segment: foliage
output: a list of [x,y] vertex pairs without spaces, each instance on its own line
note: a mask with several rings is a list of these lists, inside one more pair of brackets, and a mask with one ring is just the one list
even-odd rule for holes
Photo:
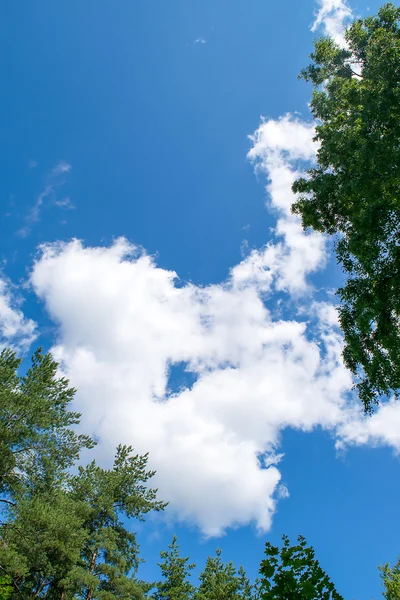
[[255,587],[251,583],[249,578],[248,578],[243,566],[240,566],[238,570],[238,585],[237,596],[242,600],[253,600],[255,597]]
[[12,591],[11,578],[8,576],[1,576],[0,574],[0,600],[7,600],[10,598]]
[[70,469],[79,457],[80,450],[95,445],[88,436],[79,435],[71,428],[79,423],[79,414],[68,409],[75,392],[65,378],[57,378],[57,364],[50,355],[43,355],[40,350],[34,354],[31,368],[23,378],[17,374],[21,362],[11,350],[5,350],[0,357],[0,489],[4,506],[0,531],[0,569],[5,578],[4,594],[8,593],[8,585],[12,585],[10,597],[72,600],[78,598],[108,600],[127,597],[140,600],[151,587],[135,577],[140,560],[136,536],[126,528],[125,522],[131,518],[141,519],[151,510],[163,510],[166,505],[156,499],[157,490],[146,487],[155,472],[146,470],[148,455],[133,455],[130,447],[118,446],[112,470],[100,468],[94,461],[85,467],[79,467],[77,475],[72,476]]
[[222,549],[216,549],[216,557],[208,557],[204,571],[199,575],[200,583],[195,599],[198,600],[251,600],[253,597],[253,590],[243,568],[240,567],[239,576],[232,562],[224,564],[221,558]]
[[0,355],[0,496],[3,505],[18,493],[25,493],[29,488],[37,490],[39,485],[46,487],[50,481],[52,486],[56,485],[59,475],[63,479],[65,471],[74,463],[83,447],[91,448],[94,442],[87,436],[78,435],[71,428],[79,422],[80,414],[69,410],[68,406],[73,398],[75,391],[66,379],[57,377],[58,364],[53,360],[50,354],[43,355],[40,349],[33,355],[32,366],[25,376],[19,376],[17,372],[21,362],[13,351],[5,349]]
[[188,600],[194,596],[195,589],[188,579],[191,575],[190,571],[197,565],[188,563],[189,557],[183,558],[181,557],[176,535],[174,535],[171,545],[168,546],[168,550],[160,552],[160,556],[165,561],[159,564],[164,579],[156,584],[156,591],[152,597],[155,600]]
[[321,568],[312,547],[307,547],[305,539],[300,535],[298,539],[298,545],[291,546],[288,536],[283,536],[283,545],[281,549],[266,542],[265,553],[266,558],[261,562],[260,571],[261,578],[259,587],[261,600],[298,600],[343,600],[342,596],[336,591],[334,585],[328,576]]
[[347,49],[340,48],[330,37],[316,40],[312,64],[301,73],[301,77],[312,82],[314,88],[311,105],[316,124],[316,138],[320,145],[317,156],[317,165],[294,183],[293,192],[301,194],[291,209],[301,216],[304,227],[336,236],[336,257],[347,276],[346,284],[337,292],[341,300],[340,321],[345,336],[344,361],[355,377],[359,395],[368,413],[381,395],[398,395],[400,390],[400,110],[400,9],[391,4],[384,4],[377,16],[355,21],[346,31]]
[[400,600],[400,558],[393,568],[388,563],[382,567],[380,567],[381,575],[385,590],[383,594],[386,600]]
[[23,597],[56,598],[78,598],[108,600],[128,597],[140,600],[150,588],[134,577],[140,562],[138,545],[135,534],[127,529],[123,520],[131,518],[143,519],[143,515],[152,510],[163,510],[166,504],[156,500],[157,490],[147,488],[145,484],[155,473],[146,470],[147,456],[131,455],[131,447],[119,446],[112,469],[101,469],[94,461],[86,467],[80,467],[77,475],[69,480],[64,490],[51,489],[32,496],[20,497],[15,507],[10,508],[10,520],[4,524],[0,544],[0,563],[7,573],[11,575],[14,586]]
[[74,575],[79,591],[78,596],[90,600],[94,598],[105,600],[130,597],[141,598],[144,589],[141,584],[131,573],[136,574],[140,561],[136,535],[127,529],[122,519],[136,518],[143,521],[143,515],[152,510],[160,511],[164,509],[166,504],[156,499],[157,490],[145,487],[146,482],[154,476],[154,471],[146,471],[148,455],[132,455],[132,448],[127,446],[118,446],[113,468],[107,470],[97,466],[94,461],[86,467],[79,467],[79,473],[71,482],[71,496],[75,501],[83,503],[87,510],[84,526],[87,536],[81,554],[79,566]]
[[3,524],[0,546],[0,564],[12,578],[12,582],[20,597],[60,597],[61,593],[68,587],[66,583],[70,573],[80,559],[80,555],[86,536],[86,532],[83,526],[85,513],[84,506],[74,502],[63,490],[49,491],[30,497],[20,498],[16,506],[11,509],[11,517],[7,523]]

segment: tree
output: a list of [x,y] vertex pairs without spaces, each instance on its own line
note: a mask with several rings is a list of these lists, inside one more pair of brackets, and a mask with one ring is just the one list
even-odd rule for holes
[[299,76],[313,84],[312,113],[316,121],[316,139],[320,144],[317,156],[317,165],[294,183],[293,192],[301,194],[292,207],[294,213],[301,215],[304,227],[335,236],[335,248],[337,259],[347,277],[344,286],[337,291],[341,301],[339,316],[345,339],[344,362],[354,375],[358,391],[366,412],[370,412],[381,396],[398,396],[400,389],[400,112],[400,9],[391,4],[384,4],[377,16],[355,21],[346,31],[347,48],[340,48],[330,37],[317,40],[311,63]]
[[166,504],[156,500],[156,490],[146,488],[145,483],[155,474],[151,471],[146,471],[147,456],[132,456],[130,447],[118,446],[113,469],[103,469],[92,462],[86,467],[80,467],[78,474],[70,480],[65,490],[48,490],[32,497],[22,498],[10,509],[11,519],[4,524],[0,542],[0,563],[4,573],[11,577],[11,583],[20,598],[38,598],[70,600],[77,598],[107,600],[126,598],[141,600],[150,587],[137,579],[136,572],[141,561],[135,534],[127,529],[123,520],[131,518],[143,519],[143,515],[152,510],[163,510]]
[[33,355],[32,366],[24,376],[19,376],[18,371],[21,362],[11,350],[4,350],[0,356],[0,489],[2,509],[0,527],[0,571],[9,579],[14,593],[23,598],[50,596],[79,558],[81,549],[86,533],[83,527],[84,516],[81,505],[68,496],[69,468],[74,464],[82,447],[91,448],[95,443],[87,436],[79,435],[71,428],[79,422],[80,414],[69,410],[69,405],[75,393],[66,379],[57,377],[58,365],[49,354],[43,355],[40,349]]
[[146,487],[155,472],[146,470],[148,455],[133,455],[130,447],[118,446],[112,469],[101,469],[94,461],[87,466],[78,468],[78,474],[73,476],[70,469],[78,458],[82,447],[93,447],[90,437],[78,435],[71,428],[79,422],[80,414],[67,410],[75,392],[66,379],[57,378],[57,363],[48,355],[35,353],[32,367],[23,378],[16,373],[20,363],[12,351],[4,351],[0,358],[0,489],[3,493],[3,520],[0,524],[0,575],[5,578],[4,594],[8,593],[7,584],[11,585],[13,599],[44,598],[48,600],[74,600],[78,598],[106,600],[121,598],[142,599],[150,587],[137,579],[136,573],[140,560],[136,535],[125,528],[125,520],[132,518],[140,519],[151,510],[163,510],[166,505],[156,499],[157,490]]
[[117,449],[113,469],[102,469],[94,461],[86,467],[79,467],[78,475],[73,478],[71,485],[71,496],[74,501],[83,503],[87,512],[83,526],[87,534],[77,568],[70,574],[70,585],[75,587],[75,593],[79,598],[106,600],[117,598],[141,598],[146,588],[135,576],[140,562],[136,535],[127,529],[123,520],[134,518],[140,520],[151,510],[159,511],[165,509],[166,503],[156,500],[157,489],[146,488],[146,482],[154,476],[155,471],[146,471],[148,455],[132,455],[132,447],[119,445]]
[[393,568],[388,564],[387,564],[380,568],[382,578],[385,590],[383,594],[386,600],[400,600],[400,558]]
[[158,563],[164,579],[156,584],[156,592],[151,596],[155,600],[189,600],[194,596],[195,589],[188,579],[191,575],[190,571],[197,565],[188,563],[190,557],[182,558],[180,555],[180,551],[176,535],[174,535],[172,542],[167,551],[161,551],[160,555],[164,562]]
[[79,562],[87,533],[84,527],[85,506],[72,500],[64,490],[47,490],[31,497],[22,497],[10,511],[10,518],[2,527],[0,542],[0,564],[2,569],[9,577],[14,591],[21,598],[68,598],[70,576]]
[[38,492],[38,486],[47,487],[50,481],[53,488],[59,474],[62,480],[65,472],[76,460],[82,447],[93,448],[94,442],[87,436],[79,435],[71,428],[79,423],[80,414],[69,410],[69,405],[76,391],[69,386],[68,380],[57,377],[58,365],[49,354],[44,355],[39,348],[32,357],[32,366],[25,376],[19,376],[18,372],[21,362],[13,351],[6,349],[0,353],[0,503],[11,505],[16,494],[26,493],[29,488]]
[[199,575],[200,583],[195,599],[198,600],[251,600],[253,591],[243,568],[241,567],[238,574],[232,562],[224,564],[221,558],[222,550],[217,548],[216,553],[216,557],[208,557],[204,571]]
[[307,600],[343,600],[342,596],[336,591],[334,585],[316,560],[313,548],[307,547],[305,539],[300,535],[298,539],[299,544],[291,547],[288,536],[283,536],[283,545],[281,549],[266,542],[265,553],[266,558],[261,563],[260,570],[259,597],[263,600]]
[[240,566],[238,572],[238,591],[237,595],[240,600],[255,600],[257,597],[257,581],[255,585],[251,584],[250,579],[248,578],[243,566]]

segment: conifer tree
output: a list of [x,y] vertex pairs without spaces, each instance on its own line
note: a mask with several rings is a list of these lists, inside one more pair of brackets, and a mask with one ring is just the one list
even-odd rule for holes
[[382,580],[384,586],[384,590],[383,595],[386,600],[400,600],[400,558],[392,568],[389,563],[381,567],[380,568]]
[[32,367],[24,377],[19,377],[17,372],[20,362],[12,351],[4,351],[0,357],[0,487],[3,494],[0,518],[0,574],[2,583],[1,594],[7,595],[11,586],[11,598],[59,600],[93,599],[106,600],[129,598],[140,600],[151,587],[137,579],[136,572],[141,561],[135,534],[126,528],[126,521],[135,518],[140,520],[151,510],[163,510],[166,504],[156,499],[157,490],[146,487],[155,472],[146,470],[148,455],[133,455],[130,447],[118,446],[112,469],[102,469],[94,461],[86,467],[79,467],[77,475],[72,476],[70,470],[83,447],[93,447],[90,437],[76,434],[71,427],[79,422],[79,414],[69,411],[68,406],[75,393],[67,380],[57,377],[57,364],[50,355],[44,355],[39,351],[34,354]]
[[155,472],[146,470],[148,455],[132,455],[132,447],[119,445],[117,449],[113,469],[100,468],[94,461],[86,467],[79,467],[79,473],[72,481],[71,497],[85,506],[87,512],[84,525],[87,536],[81,554],[79,566],[71,576],[80,590],[78,596],[87,600],[97,599],[104,600],[129,597],[141,598],[146,588],[134,577],[141,561],[135,533],[128,530],[125,523],[127,519],[143,520],[145,514],[152,510],[161,511],[167,504],[156,499],[157,490],[146,487],[147,481],[154,476]]
[[69,386],[68,380],[57,376],[58,363],[48,354],[44,355],[40,349],[35,352],[32,359],[32,366],[24,377],[17,374],[21,361],[12,350],[6,349],[0,353],[0,503],[11,505],[15,494],[24,494],[34,490],[38,491],[40,485],[44,490],[50,481],[52,487],[63,482],[65,471],[76,461],[82,448],[92,448],[94,444],[89,436],[79,435],[71,428],[80,421],[80,414],[68,409],[76,391]]
[[176,535],[174,535],[172,542],[167,551],[161,551],[160,555],[163,560],[159,565],[164,579],[156,584],[156,591],[152,597],[155,600],[190,600],[194,596],[195,589],[189,580],[190,572],[197,565],[193,564],[188,564],[189,557],[184,558],[180,556],[180,551]]
[[244,570],[241,566],[238,573],[232,562],[224,564],[221,558],[222,551],[218,547],[215,557],[208,557],[204,571],[199,575],[200,583],[195,599],[198,600],[251,600],[253,597],[253,590]]

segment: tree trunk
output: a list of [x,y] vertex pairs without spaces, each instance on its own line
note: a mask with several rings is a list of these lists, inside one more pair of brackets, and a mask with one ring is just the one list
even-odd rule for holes
[[[92,574],[94,570],[96,562],[98,549],[96,547],[91,557],[89,565],[89,572]],[[86,600],[91,600],[92,598],[92,589],[88,587],[86,594]]]

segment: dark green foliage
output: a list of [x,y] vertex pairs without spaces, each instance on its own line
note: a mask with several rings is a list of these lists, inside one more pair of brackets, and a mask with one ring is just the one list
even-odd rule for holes
[[67,495],[69,477],[68,470],[78,458],[80,450],[95,445],[89,437],[76,434],[71,427],[79,423],[80,415],[68,409],[75,392],[66,379],[57,377],[57,364],[49,354],[45,355],[39,350],[34,354],[31,367],[25,376],[18,376],[18,369],[21,362],[11,350],[4,350],[0,356],[0,486],[2,513],[0,523],[0,567],[10,577],[14,592],[20,597],[51,597],[51,593],[60,583],[79,558],[82,545],[85,536],[83,507]]
[[313,548],[307,547],[305,539],[300,535],[298,539],[299,544],[291,547],[288,536],[283,536],[283,545],[281,549],[266,542],[265,553],[266,558],[262,562],[260,568],[261,579],[259,584],[260,600],[343,600],[342,596],[336,592],[334,585],[316,560]]
[[63,491],[57,490],[19,499],[16,507],[11,509],[11,517],[2,527],[0,546],[0,564],[11,577],[15,587],[24,598],[36,597],[60,597],[61,593],[69,588],[67,582],[71,572],[79,561],[84,542],[87,534],[83,526],[85,514],[85,507],[75,502]]
[[312,63],[300,76],[312,82],[314,89],[311,106],[316,123],[316,138],[320,144],[316,168],[309,170],[306,178],[301,178],[294,183],[293,191],[301,195],[291,209],[302,217],[303,226],[336,236],[336,256],[347,276],[346,284],[337,292],[341,300],[340,319],[345,338],[344,361],[356,378],[356,386],[366,411],[370,411],[381,395],[398,395],[400,388],[400,82],[400,8],[387,4],[380,9],[378,16],[356,21],[346,31],[347,49],[340,48],[329,37],[316,40]]
[[82,447],[92,447],[94,442],[87,436],[78,435],[70,428],[79,422],[79,413],[69,411],[68,406],[73,398],[75,390],[69,387],[69,383],[66,379],[57,377],[57,364],[49,354],[45,355],[39,349],[33,356],[31,369],[22,378],[17,372],[21,362],[11,350],[3,350],[0,356],[0,497],[3,503],[18,493],[25,493],[29,488],[37,492],[39,486],[46,488],[50,482],[53,487],[63,480],[65,472],[76,460]]
[[381,575],[385,590],[383,595],[386,600],[400,600],[400,558],[393,568],[388,563],[382,567],[380,567]]
[[188,579],[191,575],[190,571],[195,567],[195,564],[188,564],[189,557],[181,558],[176,536],[174,536],[171,545],[168,546],[168,550],[160,552],[160,556],[165,561],[159,564],[164,579],[156,584],[156,592],[151,596],[155,600],[188,600],[194,597],[195,588]]
[[138,546],[135,534],[127,530],[122,519],[136,518],[143,521],[143,515],[152,510],[160,511],[164,509],[166,504],[156,499],[157,490],[148,488],[145,483],[154,476],[154,471],[146,471],[148,456],[132,455],[132,448],[125,446],[118,446],[112,470],[103,469],[92,462],[86,468],[80,467],[78,475],[71,481],[71,497],[85,506],[87,514],[83,525],[87,536],[81,554],[81,560],[74,576],[79,585],[79,597],[107,600],[114,598],[141,597],[143,588],[131,573],[135,574],[140,563]]
[[93,462],[84,468],[80,466],[78,475],[68,479],[65,489],[42,491],[38,494],[20,497],[15,507],[11,507],[9,521],[4,524],[0,541],[0,563],[8,574],[23,597],[57,598],[71,599],[76,598],[111,600],[118,598],[132,598],[141,599],[150,586],[143,585],[135,576],[140,561],[139,550],[135,534],[127,529],[123,519],[135,518],[142,520],[144,515],[151,510],[163,510],[165,504],[156,500],[156,490],[147,488],[145,484],[155,473],[146,470],[147,456],[131,455],[131,447],[119,446],[112,469],[102,469]]

